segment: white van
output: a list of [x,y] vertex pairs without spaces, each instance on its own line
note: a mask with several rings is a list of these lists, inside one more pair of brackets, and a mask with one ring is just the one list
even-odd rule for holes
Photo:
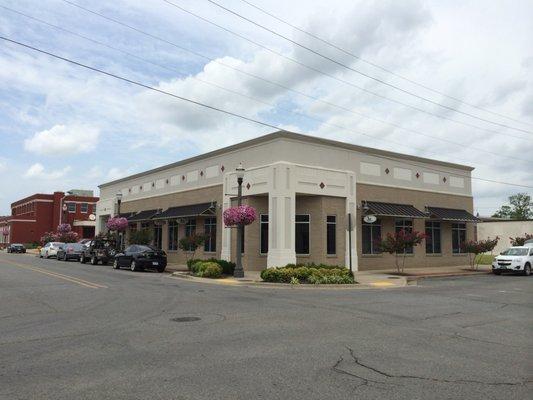
[[531,270],[533,263],[533,241],[529,240],[522,246],[515,246],[508,248],[495,258],[492,264],[492,270],[494,274],[499,275],[503,272],[507,271],[510,272],[518,272],[528,276],[531,274]]

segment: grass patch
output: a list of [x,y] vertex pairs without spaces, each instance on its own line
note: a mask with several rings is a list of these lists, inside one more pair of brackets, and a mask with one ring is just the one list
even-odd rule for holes
[[494,255],[488,254],[480,254],[476,256],[475,263],[477,263],[480,265],[491,265],[495,257]]

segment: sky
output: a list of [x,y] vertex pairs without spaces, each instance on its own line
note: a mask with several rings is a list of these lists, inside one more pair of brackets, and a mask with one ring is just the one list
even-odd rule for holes
[[[181,96],[289,130],[335,140],[473,166],[473,177],[533,187],[533,2],[526,0],[505,1],[343,0],[213,0],[218,3],[332,60],[325,58],[243,20],[206,0],[121,0],[109,1],[57,0],[0,0],[0,35],[106,71]],[[274,129],[213,111],[58,60],[0,39],[0,214],[10,214],[10,203],[37,192],[65,191],[73,188],[97,190],[99,184],[268,133]],[[474,210],[482,215],[490,215],[512,195],[522,191],[533,195],[533,189],[473,180]],[[351,53],[346,54],[257,10],[249,2]]]

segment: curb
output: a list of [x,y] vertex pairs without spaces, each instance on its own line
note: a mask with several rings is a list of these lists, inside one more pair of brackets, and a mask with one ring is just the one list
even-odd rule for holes
[[277,283],[249,280],[242,280],[238,281],[225,278],[220,279],[198,278],[185,273],[175,272],[168,277],[176,279],[182,279],[190,282],[199,283],[215,284],[219,285],[232,286],[258,287],[267,288],[295,289],[314,290],[318,289],[335,290],[348,290],[371,289],[393,289],[406,287],[411,285],[400,286],[392,284],[391,286],[383,286],[379,285],[355,283],[356,284],[304,284],[294,285],[282,283]]

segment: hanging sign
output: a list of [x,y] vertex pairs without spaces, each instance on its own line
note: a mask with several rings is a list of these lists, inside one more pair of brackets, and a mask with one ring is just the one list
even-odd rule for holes
[[373,223],[377,221],[377,217],[374,215],[365,215],[363,219],[365,223]]

